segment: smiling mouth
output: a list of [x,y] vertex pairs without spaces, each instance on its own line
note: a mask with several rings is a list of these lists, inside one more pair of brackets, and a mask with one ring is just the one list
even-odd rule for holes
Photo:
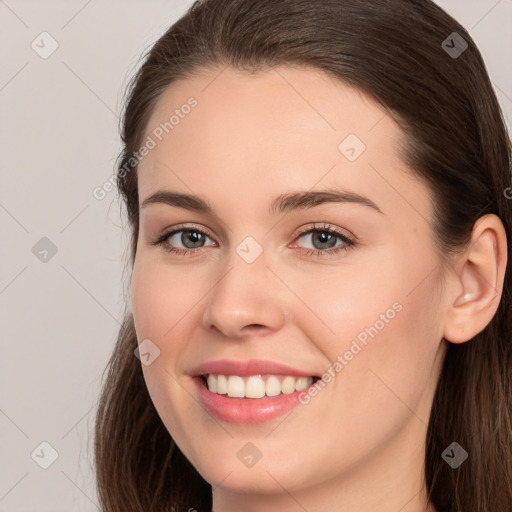
[[282,394],[287,395],[304,389],[318,381],[320,377],[314,376],[306,377],[302,376],[300,377],[285,375],[270,374],[246,376],[214,374],[204,374],[200,376],[206,388],[212,393],[234,398],[245,398],[256,399],[266,397],[274,397]]

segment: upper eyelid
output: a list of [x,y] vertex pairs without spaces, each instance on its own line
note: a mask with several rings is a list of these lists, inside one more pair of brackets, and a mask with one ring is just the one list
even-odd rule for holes
[[[313,223],[313,226],[307,226],[298,230],[296,236],[300,236],[307,233],[311,231],[327,231],[350,238],[355,240],[357,237],[345,229],[336,227],[328,223],[325,222],[321,223]],[[323,225],[316,225],[321,224]]]
[[197,231],[202,232],[208,236],[212,237],[212,232],[208,229],[203,226],[194,224],[179,224],[173,227],[168,230],[163,230],[161,235],[165,235],[169,236],[178,232],[183,231]]

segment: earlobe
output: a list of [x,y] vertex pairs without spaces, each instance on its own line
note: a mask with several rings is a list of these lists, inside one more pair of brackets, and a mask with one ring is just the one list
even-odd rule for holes
[[505,230],[500,218],[493,214],[489,214],[482,217],[475,223],[470,244],[466,252],[460,255],[453,276],[456,282],[455,288],[457,292],[453,301],[446,313],[444,332],[444,338],[448,341],[454,343],[462,343],[470,340],[484,329],[492,319],[498,308],[502,291],[507,260],[507,242]]

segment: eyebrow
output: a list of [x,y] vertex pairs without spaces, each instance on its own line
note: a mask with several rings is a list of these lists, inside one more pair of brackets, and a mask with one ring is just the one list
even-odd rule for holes
[[[358,204],[372,209],[384,215],[381,209],[369,198],[349,190],[328,189],[320,191],[308,191],[292,192],[280,195],[273,201],[270,207],[270,212],[274,214],[288,212],[294,210],[302,210],[312,208],[319,205],[327,203],[347,203]],[[141,209],[153,204],[163,204],[215,216],[214,210],[208,201],[194,195],[175,192],[167,190],[159,190],[144,200],[141,205]]]

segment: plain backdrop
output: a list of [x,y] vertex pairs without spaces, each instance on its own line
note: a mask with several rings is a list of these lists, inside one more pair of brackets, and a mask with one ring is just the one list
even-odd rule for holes
[[[137,66],[140,55],[193,3],[189,0],[149,1],[112,1],[88,0],[46,1],[0,0],[0,127],[0,223],[2,237],[0,271],[1,352],[0,365],[0,511],[99,511],[92,465],[93,427],[102,374],[115,342],[128,289],[123,269],[128,248],[128,233],[115,190],[100,201],[91,192],[110,178],[114,171],[114,163],[120,149],[118,122],[124,88]],[[512,0],[438,0],[441,5],[467,28],[483,54],[509,127],[512,114],[512,31]],[[44,55],[57,46],[50,56]]]

